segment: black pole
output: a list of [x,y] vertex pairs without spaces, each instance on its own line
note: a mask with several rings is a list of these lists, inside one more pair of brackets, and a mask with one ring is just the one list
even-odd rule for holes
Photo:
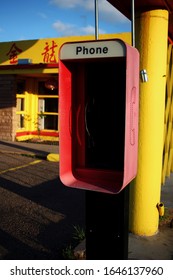
[[129,184],[125,189],[118,194],[110,194],[88,191],[86,193],[86,260],[123,260],[128,259],[128,241],[129,201]]

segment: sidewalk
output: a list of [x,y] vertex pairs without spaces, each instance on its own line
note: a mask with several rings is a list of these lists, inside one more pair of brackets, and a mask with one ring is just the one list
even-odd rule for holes
[[[173,228],[170,227],[170,223],[169,221],[164,225],[163,223],[163,226],[159,227],[159,230],[157,234],[153,236],[149,237],[142,236],[138,236],[131,234],[129,236],[129,259],[146,260],[173,260]],[[173,212],[173,174],[168,178],[166,179],[166,183],[161,188],[161,203],[162,201],[165,207],[165,217],[166,215],[166,210],[170,208]],[[173,213],[172,211],[172,217],[170,218],[173,218]]]
[[18,142],[2,141],[1,139],[0,144],[0,153],[17,153],[31,155],[46,158],[48,154],[52,153],[56,154],[59,153],[59,149],[58,145],[39,143],[23,142]]

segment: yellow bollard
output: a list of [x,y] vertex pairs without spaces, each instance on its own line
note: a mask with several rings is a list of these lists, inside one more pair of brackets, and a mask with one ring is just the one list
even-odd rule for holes
[[139,138],[138,161],[138,171],[137,176],[131,185],[130,198],[130,231],[138,235],[152,236],[158,231],[158,225],[159,219],[157,205],[158,201],[160,201],[161,185],[162,156],[163,148],[164,120],[165,98],[166,76],[167,51],[168,33],[168,11],[164,10],[155,10],[141,13],[136,19],[136,46],[140,53],[140,69],[146,69],[148,81],[140,81]]
[[164,216],[164,211],[165,213],[164,208],[164,204],[161,202],[157,204],[158,212],[159,212],[159,216],[162,217]]
[[53,162],[59,162],[59,154],[51,153],[47,155],[47,160]]

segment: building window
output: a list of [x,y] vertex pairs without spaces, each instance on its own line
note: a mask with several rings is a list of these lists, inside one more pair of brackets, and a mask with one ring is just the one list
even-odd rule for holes
[[58,108],[58,90],[56,84],[56,79],[51,78],[53,79],[50,79],[50,83],[48,83],[48,80],[44,81],[39,81],[38,84],[38,119],[39,129],[42,130],[58,130],[58,115],[59,117]]

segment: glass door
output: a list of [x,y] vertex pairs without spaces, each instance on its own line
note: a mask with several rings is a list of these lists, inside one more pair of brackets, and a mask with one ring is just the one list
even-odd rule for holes
[[22,79],[21,80],[17,80],[17,110],[16,115],[17,113],[17,130],[22,129],[24,129],[25,125],[25,97],[26,85],[26,81]]

